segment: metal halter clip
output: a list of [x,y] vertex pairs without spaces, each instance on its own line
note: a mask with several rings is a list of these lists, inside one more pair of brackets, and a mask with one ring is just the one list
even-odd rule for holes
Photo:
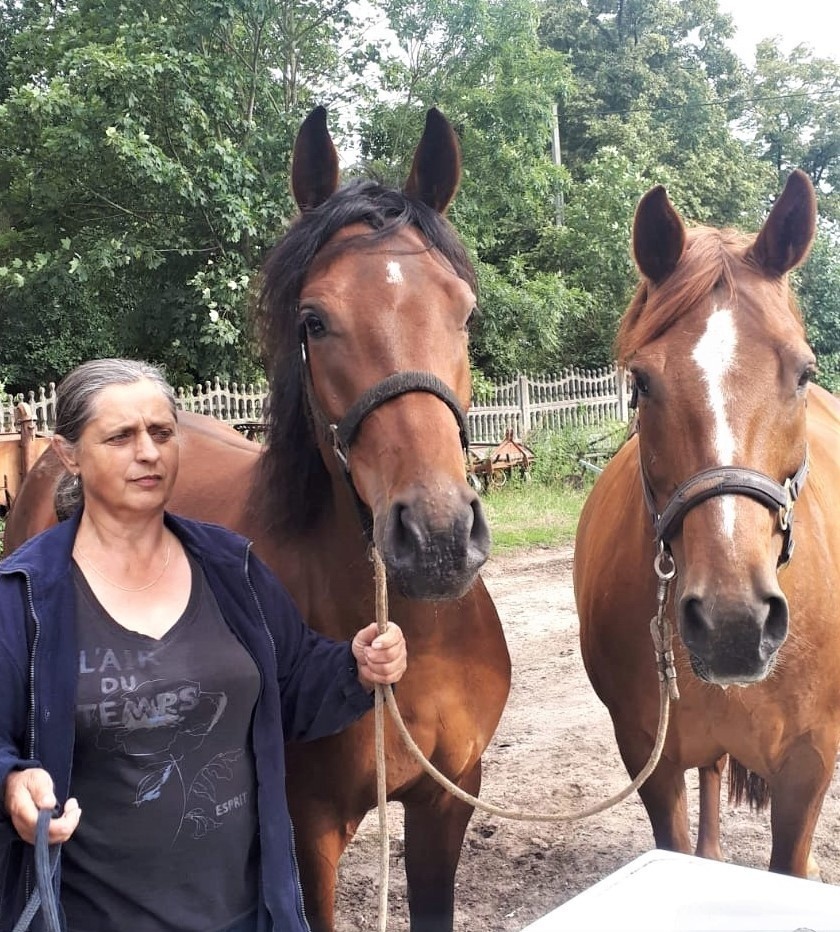
[[676,702],[679,698],[679,692],[676,677],[675,657],[671,646],[673,634],[671,624],[665,616],[665,612],[670,581],[676,576],[676,566],[669,549],[660,540],[658,553],[654,561],[655,571],[658,577],[657,594],[657,611],[650,621],[650,630],[654,645],[659,679],[667,684],[669,699]]
[[676,564],[670,551],[661,540],[659,543],[659,551],[656,556],[654,562],[654,568],[658,578],[662,581],[670,581],[676,574]]

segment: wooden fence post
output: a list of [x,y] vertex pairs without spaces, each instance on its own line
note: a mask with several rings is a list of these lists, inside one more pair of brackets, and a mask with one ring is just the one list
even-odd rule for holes
[[629,411],[627,394],[626,375],[624,367],[615,365],[615,374],[618,403],[618,412],[620,420],[625,421],[629,420]]
[[518,378],[519,386],[519,402],[521,422],[521,432],[520,437],[526,437],[532,428],[531,417],[530,390],[529,379],[526,374],[520,374]]

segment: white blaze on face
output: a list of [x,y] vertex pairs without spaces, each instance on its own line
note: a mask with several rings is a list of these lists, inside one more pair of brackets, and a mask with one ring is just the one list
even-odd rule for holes
[[[732,310],[718,307],[709,317],[705,331],[693,350],[692,357],[700,369],[701,379],[705,386],[707,400],[713,419],[713,440],[718,461],[717,465],[734,465],[736,443],[727,412],[727,376],[734,364],[737,345],[737,335]],[[733,496],[727,494],[719,499],[723,512],[724,531],[731,540],[734,534],[735,512],[735,501]]]
[[402,270],[399,262],[393,261],[388,261],[386,268],[386,282],[389,284],[401,284],[404,280]]

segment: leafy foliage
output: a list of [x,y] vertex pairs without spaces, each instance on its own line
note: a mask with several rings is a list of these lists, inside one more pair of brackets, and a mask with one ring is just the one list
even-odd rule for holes
[[808,261],[798,275],[798,294],[810,342],[818,360],[818,382],[833,392],[840,392],[840,229],[837,224],[826,223],[818,235]]
[[314,76],[338,83],[353,58],[339,55],[338,43],[349,20],[345,2],[265,4],[264,0],[214,0],[210,3],[82,0],[53,8],[48,4],[31,4],[41,12],[27,19],[7,16],[2,22],[8,39],[4,75],[9,89],[0,108],[0,280],[3,330],[17,319],[23,331],[37,322],[28,309],[45,297],[49,306],[87,307],[109,322],[101,342],[66,339],[53,347],[51,360],[31,358],[31,345],[5,341],[0,350],[0,370],[15,371],[26,365],[31,379],[52,379],[85,356],[108,349],[166,362],[175,381],[207,374],[250,376],[256,365],[248,329],[249,292],[261,255],[293,212],[287,180],[291,143],[302,114],[312,100]]
[[773,40],[758,44],[753,96],[755,102],[748,123],[754,133],[759,157],[773,168],[780,177],[797,167],[807,172],[821,191],[820,211],[824,217],[840,221],[840,62],[816,58],[806,47],[798,46],[787,57],[780,52]]
[[602,467],[622,445],[627,435],[627,424],[620,422],[612,424],[593,426],[567,427],[561,430],[537,429],[529,435],[528,444],[536,455],[531,470],[532,481],[550,485],[557,482],[566,482],[578,487],[594,474],[581,464],[582,460],[595,461]]

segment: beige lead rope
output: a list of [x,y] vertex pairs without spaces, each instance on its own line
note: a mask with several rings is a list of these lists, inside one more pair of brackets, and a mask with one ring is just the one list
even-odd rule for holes
[[[380,874],[378,920],[378,932],[386,932],[388,908],[389,868],[389,836],[387,818],[387,796],[384,727],[384,704],[387,694],[393,702],[393,691],[390,685],[375,684],[375,743],[377,786],[377,797],[380,849]],[[385,569],[377,548],[373,546],[373,557],[375,568],[376,592],[376,621],[379,633],[383,633],[388,625],[388,601]]]
[[[666,738],[670,710],[669,701],[679,699],[671,642],[672,636],[671,626],[664,614],[669,584],[674,575],[673,562],[668,570],[661,571],[661,554],[654,565],[659,579],[657,594],[657,614],[652,618],[650,626],[656,652],[660,700],[659,723],[655,743],[648,762],[626,788],[604,801],[575,813],[548,813],[511,810],[484,801],[464,791],[436,769],[427,759],[406,728],[390,685],[376,685],[376,742],[377,794],[379,806],[380,848],[379,932],[385,932],[387,923],[389,851],[386,806],[383,699],[407,747],[421,767],[437,782],[457,798],[487,813],[511,820],[561,823],[580,820],[601,812],[624,800],[641,786],[657,766]],[[377,549],[372,547],[376,586],[376,620],[380,633],[386,629],[388,614],[387,589],[385,568]]]

